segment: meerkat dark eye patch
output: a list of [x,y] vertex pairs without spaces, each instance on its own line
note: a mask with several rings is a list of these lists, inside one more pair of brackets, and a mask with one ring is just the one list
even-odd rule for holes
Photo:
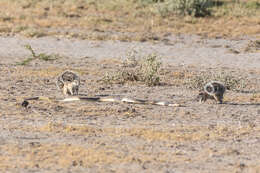
[[213,88],[209,86],[207,86],[206,89],[207,92],[213,92]]

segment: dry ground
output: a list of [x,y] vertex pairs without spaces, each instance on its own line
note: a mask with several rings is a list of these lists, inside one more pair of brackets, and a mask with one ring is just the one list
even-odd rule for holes
[[[249,38],[241,40],[204,39],[197,36],[188,36],[182,35],[169,37],[173,44],[169,44],[164,42],[154,43],[95,41],[46,38],[36,39],[28,39],[17,37],[1,37],[0,42],[1,46],[0,77],[1,82],[0,105],[1,112],[0,121],[0,171],[5,172],[252,172],[256,173],[260,171],[260,121],[259,117],[260,113],[260,82],[259,78],[260,56],[257,49],[244,49],[255,39]],[[82,83],[80,91],[89,95],[104,94],[116,94],[145,99],[165,100],[180,103],[186,106],[177,108],[146,105],[133,105],[129,104],[81,102],[69,103],[59,103],[44,101],[32,102],[27,109],[20,106],[23,97],[40,95],[61,97],[61,93],[55,87],[55,77],[66,69],[74,70],[81,75]],[[127,82],[123,84],[111,83],[105,83],[101,80],[106,73],[122,70],[122,59],[131,48],[138,50],[141,56],[151,53],[161,54],[162,66],[160,74],[161,86],[147,87],[141,82]],[[199,89],[191,88],[206,70],[220,72],[230,75],[239,83],[225,94],[224,104],[220,105],[209,102],[200,105],[195,99]],[[30,44],[37,54],[59,54],[60,58],[53,61],[34,60],[23,66],[15,64],[31,56],[29,51],[24,48],[24,44]],[[246,82],[245,86],[240,82]],[[196,58],[201,54],[201,58]]]
[[[245,172],[260,173],[260,53],[260,22],[259,5],[249,5],[258,1],[242,1],[238,3],[226,1],[220,7],[214,7],[212,15],[205,18],[181,17],[172,15],[164,16],[157,12],[153,4],[140,4],[141,1],[112,0],[108,1],[62,0],[6,0],[0,2],[0,110],[0,172],[166,172],[174,173],[191,172]],[[142,99],[163,100],[180,103],[185,106],[176,108],[159,106],[110,103],[77,102],[73,103],[59,103],[44,101],[32,102],[27,109],[20,106],[23,98],[29,96],[45,96],[62,97],[55,85],[56,76],[67,69],[74,70],[80,74],[82,81],[80,92],[92,96],[100,94],[129,96]],[[161,57],[160,86],[149,87],[140,81],[120,83],[115,80],[103,80],[106,74],[110,75],[123,69],[122,62],[130,50],[136,50],[139,58],[154,53]],[[217,79],[226,80],[231,87],[224,96],[224,104],[219,105],[209,101],[200,105],[196,100],[200,84],[210,79],[213,73],[220,74]],[[24,45],[30,45],[41,58],[27,62],[32,56],[29,50],[25,49]],[[54,61],[48,60],[48,55],[58,57]],[[23,62],[27,65],[17,65]]]
[[75,38],[97,40],[118,40],[127,41],[131,40],[144,41],[154,41],[163,39],[162,36],[169,33],[181,34],[182,33],[198,34],[207,37],[232,37],[234,38],[246,35],[260,35],[260,0],[237,1],[229,0],[214,1],[215,5],[211,8],[212,13],[209,17],[198,18],[187,16],[177,16],[170,13],[165,13],[161,4],[151,3],[144,3],[150,0],[92,0],[88,1],[84,0],[43,0],[39,1],[31,0],[6,0],[0,2],[0,31],[1,35],[12,35],[19,34],[28,37],[40,37],[48,35],[57,36],[63,36],[71,38]]

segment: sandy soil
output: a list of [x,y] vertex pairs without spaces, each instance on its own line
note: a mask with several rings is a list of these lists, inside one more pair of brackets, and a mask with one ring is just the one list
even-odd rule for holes
[[[214,39],[204,39],[198,36],[180,35],[166,35],[162,42],[143,42],[94,41],[47,37],[35,39],[30,39],[19,37],[0,37],[0,44],[0,111],[0,172],[172,172],[260,172],[260,56],[258,47],[251,44],[255,39],[246,37],[234,40]],[[55,82],[56,76],[67,69],[73,70],[81,74],[82,84],[80,92],[90,95],[105,94],[118,94],[142,99],[165,100],[183,104],[185,106],[175,108],[162,106],[83,102],[59,103],[44,101],[32,102],[28,108],[21,107],[20,103],[24,97],[39,95],[61,97],[61,93],[56,89]],[[131,49],[137,50],[141,56],[153,53],[160,55],[163,63],[162,86],[148,87],[140,82],[131,82],[123,84],[108,84],[100,81],[105,73],[121,68],[121,61]],[[215,104],[210,101],[204,104],[199,104],[195,99],[199,89],[192,89],[176,81],[187,80],[190,76],[185,73],[193,75],[205,70],[227,73],[247,81],[247,86],[238,91],[228,90],[224,98],[224,104]],[[25,66],[15,65],[32,55],[23,47],[29,43],[37,53],[58,54],[62,57],[54,61],[45,61],[35,60]],[[185,74],[183,78],[175,74]]]

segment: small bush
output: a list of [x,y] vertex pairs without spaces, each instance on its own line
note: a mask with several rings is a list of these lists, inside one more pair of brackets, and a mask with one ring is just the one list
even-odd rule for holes
[[159,75],[158,73],[162,62],[158,61],[158,57],[154,54],[150,54],[152,55],[149,55],[143,59],[141,64],[140,65],[140,70],[143,83],[144,82],[149,86],[159,85],[160,80]]
[[143,57],[137,60],[137,53],[136,51],[132,51],[127,54],[127,58],[121,63],[123,64],[121,69],[115,72],[110,73],[106,73],[104,77],[100,80],[106,83],[121,83],[121,84],[131,81],[129,82],[139,81],[144,83],[148,86],[152,86],[159,85],[160,81],[159,72],[161,64],[157,55],[153,54]]
[[244,52],[259,52],[260,50],[260,40],[251,41],[253,40],[249,41],[249,42],[243,49]]
[[210,8],[212,5],[212,1],[210,0],[166,0],[165,2],[157,4],[157,8],[159,12],[162,16],[166,16],[170,14],[184,15],[188,15],[196,17],[202,17],[210,15]]

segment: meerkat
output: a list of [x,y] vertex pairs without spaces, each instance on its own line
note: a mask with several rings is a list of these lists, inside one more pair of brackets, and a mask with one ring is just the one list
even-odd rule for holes
[[80,79],[78,75],[75,73],[71,71],[64,71],[57,79],[56,84],[59,90],[61,90],[64,95],[67,96],[71,96],[78,95],[80,83]]
[[223,97],[226,90],[226,88],[223,83],[216,81],[212,81],[212,82],[207,83],[204,87],[202,92],[201,90],[198,96],[200,102],[204,102],[208,99],[212,99],[216,101],[217,103],[222,104],[223,102]]

